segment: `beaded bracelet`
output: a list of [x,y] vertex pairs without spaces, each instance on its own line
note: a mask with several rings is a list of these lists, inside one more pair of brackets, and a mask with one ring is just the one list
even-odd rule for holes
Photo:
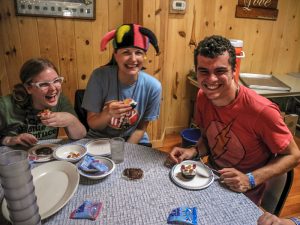
[[296,224],[296,225],[300,225],[300,220],[298,218],[292,217],[293,218],[288,218]]
[[251,172],[246,174],[248,177],[251,189],[255,188],[256,185],[254,177],[252,173]]

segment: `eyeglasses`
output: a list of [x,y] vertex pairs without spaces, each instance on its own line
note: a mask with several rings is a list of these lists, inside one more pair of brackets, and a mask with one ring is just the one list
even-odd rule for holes
[[33,83],[30,83],[31,86],[34,86],[40,89],[45,90],[49,88],[51,86],[49,85],[54,85],[56,87],[61,87],[62,82],[63,84],[64,77],[58,77],[52,81],[48,81],[48,82],[45,81]]

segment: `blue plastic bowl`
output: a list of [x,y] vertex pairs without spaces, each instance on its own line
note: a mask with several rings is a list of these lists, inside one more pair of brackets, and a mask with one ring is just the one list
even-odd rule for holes
[[187,147],[196,145],[197,142],[201,136],[201,134],[200,129],[194,128],[189,128],[182,130],[180,134],[182,138],[182,147]]

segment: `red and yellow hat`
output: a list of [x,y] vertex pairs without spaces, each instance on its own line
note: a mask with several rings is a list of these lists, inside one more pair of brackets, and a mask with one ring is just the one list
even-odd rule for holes
[[115,30],[113,30],[109,32],[105,35],[101,41],[100,49],[102,51],[106,50],[107,43],[111,40],[113,40],[113,45],[114,49],[118,49],[122,48],[131,47],[139,48],[145,51],[145,52],[148,50],[149,46],[149,41],[151,45],[152,44],[155,49],[157,54],[159,53],[159,49],[156,36],[155,35],[152,31],[139,25],[135,24],[123,24]]

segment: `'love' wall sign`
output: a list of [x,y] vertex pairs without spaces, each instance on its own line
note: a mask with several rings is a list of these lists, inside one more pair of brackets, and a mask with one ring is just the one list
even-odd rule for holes
[[278,15],[278,11],[277,7],[278,3],[278,0],[238,0],[238,4],[236,7],[236,12],[235,16],[238,18],[246,18],[259,19],[276,20]]

